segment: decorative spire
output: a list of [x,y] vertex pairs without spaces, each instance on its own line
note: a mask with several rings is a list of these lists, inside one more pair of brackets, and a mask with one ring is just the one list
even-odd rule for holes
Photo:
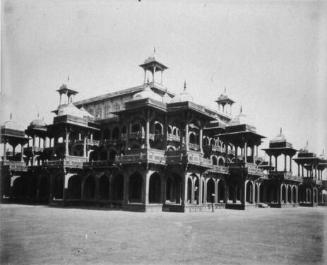
[[156,49],[154,45],[153,52],[153,57],[155,57]]
[[12,113],[10,113],[10,120],[12,120]]
[[187,87],[186,83],[186,79],[184,82],[184,90],[185,92]]
[[224,87],[224,94],[226,94],[226,87]]
[[280,129],[280,135],[282,135],[282,126]]
[[240,107],[240,113],[241,115],[243,111],[242,108],[242,104]]
[[308,150],[308,141],[307,139],[305,149]]

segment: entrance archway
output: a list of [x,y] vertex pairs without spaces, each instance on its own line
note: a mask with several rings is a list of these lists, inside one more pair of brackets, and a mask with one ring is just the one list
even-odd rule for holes
[[114,175],[112,178],[111,182],[112,200],[115,201],[119,201],[123,200],[124,188],[124,176],[119,174],[120,175]]
[[68,185],[68,192],[67,197],[70,199],[81,199],[81,179],[79,175],[74,175],[69,178]]
[[214,203],[214,198],[213,194],[215,194],[215,183],[213,179],[211,178],[210,178],[207,183],[207,203]]
[[133,174],[132,174],[129,179],[129,201],[132,202],[142,202],[142,192],[143,180],[142,175],[137,172]]
[[95,197],[95,180],[94,176],[88,176],[84,183],[84,199],[87,200],[93,200]]
[[161,203],[161,178],[159,174],[158,173],[154,173],[150,176],[149,189],[149,203]]
[[99,181],[99,198],[102,200],[108,200],[109,198],[109,179],[106,175],[102,175]]

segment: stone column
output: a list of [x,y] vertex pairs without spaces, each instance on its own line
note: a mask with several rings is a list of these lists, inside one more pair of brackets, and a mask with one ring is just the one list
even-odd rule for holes
[[186,151],[189,151],[189,127],[188,122],[185,126],[185,147]]
[[244,145],[244,162],[247,163],[247,142],[245,142]]
[[149,113],[147,113],[146,125],[145,140],[145,148],[148,149],[150,148],[150,142],[149,140],[150,136],[149,138],[150,134],[149,136],[150,132],[150,124],[149,117]]
[[22,142],[21,147],[21,162],[25,161],[24,160],[23,158],[24,150],[24,146]]
[[161,176],[160,180],[161,178],[161,202],[164,204],[166,201],[166,181],[165,176]]
[[258,187],[257,192],[257,203],[260,203],[260,197],[261,183],[259,183],[257,187]]
[[3,160],[6,161],[6,146],[7,142],[5,138],[4,143],[3,147],[4,145],[3,154]]
[[275,158],[275,171],[278,171],[278,156],[274,156]]
[[164,136],[163,134],[164,138],[163,140],[164,150],[167,150],[167,142],[168,126],[167,114],[165,114],[164,125]]
[[86,158],[87,158],[87,137],[88,136],[84,135],[84,139],[82,140],[84,140],[83,145],[83,157]]
[[215,183],[215,194],[214,203],[218,203],[218,184],[219,180],[216,180]]
[[273,156],[269,155],[269,165],[271,168],[272,164],[272,157]]
[[252,146],[252,163],[255,163],[255,146],[256,145]]
[[291,173],[292,171],[292,158],[293,157],[289,156],[290,157],[289,170]]
[[203,193],[203,187],[202,189],[203,185],[203,179],[200,175],[199,181],[199,185],[198,190],[199,188],[198,195],[199,193],[198,203],[199,205],[203,203],[203,196],[202,191]]
[[188,183],[187,178],[188,177],[186,172],[183,177],[182,186],[182,205],[184,205],[184,207],[187,203],[187,187]]
[[286,173],[287,169],[287,156],[288,155],[284,154],[284,170]]
[[256,200],[255,196],[256,184],[257,183],[252,182],[252,204],[255,204]]
[[203,128],[200,128],[199,136],[200,140],[199,138],[200,149],[200,152],[203,153]]
[[66,132],[65,147],[65,156],[69,156],[69,132],[66,128]]

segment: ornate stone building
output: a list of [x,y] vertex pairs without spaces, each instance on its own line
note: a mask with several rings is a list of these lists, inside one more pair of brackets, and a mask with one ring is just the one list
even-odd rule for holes
[[[162,76],[167,67],[151,56],[141,66],[144,71],[144,81],[142,85],[73,103],[73,96],[78,93],[64,85],[57,90],[60,98],[52,124],[46,124],[40,119],[33,120],[26,130],[20,130],[11,119],[1,127],[1,142],[4,148],[1,167],[1,195],[3,201],[46,203],[52,205],[108,207],[142,211],[201,211],[221,208],[244,209],[248,207],[278,207],[313,206],[326,202],[322,173],[327,166],[327,161],[324,156],[317,156],[306,149],[295,150],[282,133],[270,141],[269,148],[264,149],[270,160],[265,162],[258,154],[258,149],[264,137],[257,132],[255,127],[246,123],[242,110],[233,118],[231,114],[231,109],[234,102],[225,92],[216,100],[218,107],[217,112],[196,103],[188,92],[185,82],[183,92],[174,96],[162,83]],[[292,159],[298,164],[298,170],[294,172],[292,168]],[[278,162],[282,156],[285,161]]]

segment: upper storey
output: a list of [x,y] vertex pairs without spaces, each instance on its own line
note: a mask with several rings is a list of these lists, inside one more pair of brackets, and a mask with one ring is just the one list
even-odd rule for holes
[[[144,71],[144,77],[143,84],[130,88],[109,93],[95,97],[75,102],[74,105],[79,108],[82,107],[86,109],[90,114],[94,116],[96,120],[104,120],[117,117],[117,113],[126,110],[126,107],[131,105],[129,102],[135,101],[136,99],[147,98],[154,100],[159,107],[163,106],[166,110],[168,105],[170,105],[169,109],[172,110],[179,107],[180,102],[187,102],[195,108],[202,112],[203,112],[224,124],[228,123],[231,119],[230,113],[220,110],[218,112],[201,105],[194,103],[192,96],[188,92],[186,88],[186,81],[184,84],[184,89],[176,95],[168,90],[164,85],[162,76],[164,72],[169,67],[158,61],[153,55],[144,61],[140,66]],[[221,124],[217,125],[214,121],[212,127],[221,126]]]

